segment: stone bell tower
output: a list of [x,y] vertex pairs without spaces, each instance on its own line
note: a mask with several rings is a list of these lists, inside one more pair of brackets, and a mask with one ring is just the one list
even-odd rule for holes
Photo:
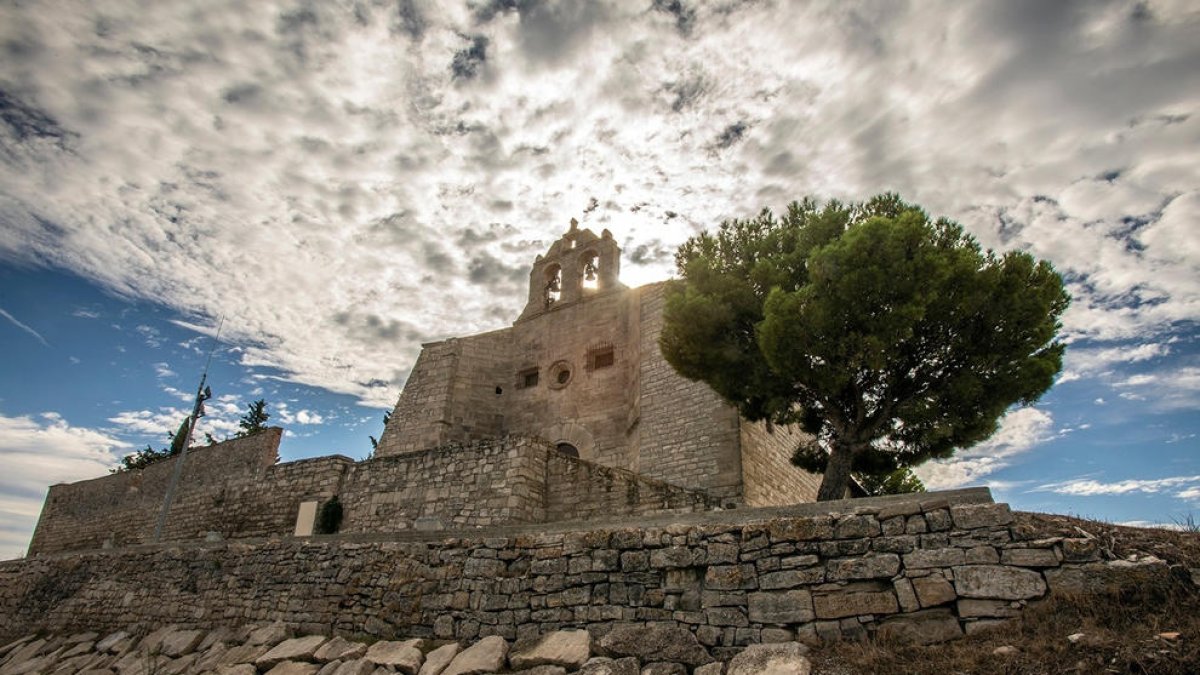
[[588,229],[579,229],[577,220],[571,219],[569,231],[552,244],[546,255],[537,257],[531,270],[528,302],[517,322],[570,305],[587,298],[625,288],[618,280],[620,261],[620,251],[610,231],[604,228],[600,237]]

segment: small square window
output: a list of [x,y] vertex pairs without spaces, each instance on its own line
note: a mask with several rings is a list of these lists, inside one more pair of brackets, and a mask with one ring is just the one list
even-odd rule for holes
[[536,387],[539,382],[539,372],[537,368],[533,368],[522,371],[518,374],[518,386],[521,388],[529,388]]
[[615,362],[615,355],[614,348],[610,345],[605,345],[588,350],[588,370],[595,370],[613,366]]

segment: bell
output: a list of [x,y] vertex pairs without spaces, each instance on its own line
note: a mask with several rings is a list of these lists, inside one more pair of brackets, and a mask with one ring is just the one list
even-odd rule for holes
[[596,276],[595,273],[595,267],[593,263],[589,261],[585,265],[585,279],[588,281],[595,281]]

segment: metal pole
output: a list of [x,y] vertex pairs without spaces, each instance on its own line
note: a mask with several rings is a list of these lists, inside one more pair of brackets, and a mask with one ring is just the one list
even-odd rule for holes
[[175,462],[173,472],[164,497],[164,501],[158,517],[153,535],[153,543],[160,543],[174,493],[181,477],[185,459],[191,442],[194,429],[202,408],[203,402],[206,398],[204,394],[208,369],[215,351],[223,321],[222,316],[213,346],[208,357],[197,392],[194,407],[190,417],[185,441]]

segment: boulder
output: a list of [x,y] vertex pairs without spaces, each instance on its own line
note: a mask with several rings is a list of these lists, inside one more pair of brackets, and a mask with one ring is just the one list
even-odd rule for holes
[[616,659],[605,657],[592,657],[578,670],[576,675],[639,675],[639,663],[637,658],[631,657]]
[[97,642],[94,646],[94,650],[98,652],[109,652],[120,642],[129,638],[129,633],[125,631],[117,631],[110,634]]
[[335,636],[322,645],[314,654],[316,660],[324,662],[339,660],[344,661],[358,659],[367,653],[368,648],[365,644],[346,640],[339,636]]
[[680,663],[670,662],[654,662],[648,664],[641,669],[640,675],[687,675],[688,672],[687,667]]
[[435,649],[427,654],[418,675],[440,675],[460,652],[462,647],[457,643],[450,643]]
[[341,662],[333,673],[333,675],[369,675],[374,671],[377,666],[366,658],[359,658]]
[[217,675],[257,675],[257,669],[251,664],[244,663],[242,664],[219,666],[216,671]]
[[246,641],[247,645],[264,645],[269,648],[278,644],[291,637],[291,631],[286,625],[280,622],[279,622],[257,628],[251,631]]
[[314,635],[285,640],[277,645],[255,660],[256,666],[261,670],[269,670],[275,665],[284,661],[305,662],[312,662],[316,660],[315,653],[327,640],[324,636]]
[[415,675],[422,665],[424,658],[418,646],[422,642],[418,640],[409,640],[405,641],[382,641],[372,644],[366,652],[365,658],[375,664],[393,669],[406,675]]
[[693,671],[693,675],[724,675],[725,664],[718,662],[698,667]]
[[582,666],[590,656],[590,634],[583,630],[560,630],[540,637],[527,643],[517,643],[509,655],[509,663],[513,669],[520,669],[543,665],[555,665],[574,670]]
[[189,654],[199,645],[206,635],[205,631],[195,630],[175,630],[162,637],[159,643],[159,653],[169,657],[175,658]]
[[567,670],[561,666],[549,665],[540,665],[532,668],[512,671],[513,675],[567,675]]
[[508,650],[508,644],[504,639],[498,636],[488,636],[458,654],[441,675],[480,675],[499,671],[504,667]]
[[313,663],[290,661],[284,661],[279,663],[265,673],[269,675],[316,675],[321,666]]
[[714,660],[699,642],[691,631],[679,626],[656,624],[646,626],[635,624],[619,624],[601,639],[600,646],[605,653],[617,656],[633,656],[645,661],[667,661],[683,663],[693,667],[709,663]]
[[725,675],[809,675],[811,671],[811,663],[806,657],[809,650],[807,646],[798,642],[763,644],[751,645],[731,659]]

